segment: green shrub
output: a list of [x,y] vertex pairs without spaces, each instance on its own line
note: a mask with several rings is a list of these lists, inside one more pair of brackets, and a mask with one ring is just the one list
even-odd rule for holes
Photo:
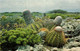
[[[8,31],[4,29],[4,30],[1,31],[3,32],[0,39],[1,45],[2,47],[6,47],[4,46],[9,47],[13,47],[17,45],[24,45],[29,44],[27,45],[32,45],[40,43],[42,39],[41,38],[38,34],[33,31],[35,30],[29,29],[18,28],[15,30],[10,30]],[[10,44],[11,44],[11,45],[10,46]]]
[[0,31],[0,51],[1,49],[1,37],[2,31]]
[[51,14],[47,14],[47,17],[51,18],[49,19],[54,19],[58,16],[61,16],[64,20],[66,17],[66,15],[59,13],[49,13]]
[[80,16],[76,16],[78,17],[75,17],[75,19],[80,19]]
[[26,26],[24,19],[21,17],[10,17],[2,16],[0,20],[1,25],[0,23],[0,29],[4,29],[2,28],[7,29],[12,29],[20,27],[22,27]]

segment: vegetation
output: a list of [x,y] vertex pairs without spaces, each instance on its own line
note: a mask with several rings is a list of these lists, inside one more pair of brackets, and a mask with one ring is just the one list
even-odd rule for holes
[[[0,38],[0,43],[2,47],[2,48],[7,47],[13,47],[17,45],[27,45],[25,44],[32,45],[37,44],[41,42],[41,38],[37,33],[36,34],[34,30],[30,29],[26,28],[28,29],[18,28],[15,30],[10,30],[8,31],[4,29],[2,30],[2,34]],[[11,44],[11,45],[10,46],[10,44]]]
[[[0,13],[0,51],[2,47],[2,50],[7,48],[15,49],[13,48],[19,45],[23,45],[24,46],[28,44],[29,45],[34,45],[40,43],[42,43],[42,39],[44,40],[47,45],[56,46],[54,47],[59,47],[63,46],[66,42],[64,32],[59,30],[63,30],[61,29],[57,29],[56,31],[56,26],[60,26],[61,22],[62,22],[62,18],[64,19],[68,17],[78,19],[80,19],[80,13],[70,13],[66,11],[62,10],[55,10],[51,11],[48,13],[43,13],[45,14],[37,12],[30,13],[30,12],[29,10],[25,10],[23,13],[19,12],[10,12]],[[77,26],[76,33],[78,29],[78,28]]]
[[[44,14],[46,14],[46,18],[54,19],[56,16],[62,16],[64,19],[68,17],[72,17],[76,19],[80,19],[80,12],[73,12],[61,13],[53,13],[55,12],[49,13],[50,12],[46,13]],[[8,12],[4,13],[0,13],[0,17],[4,15],[5,16],[6,16],[10,17],[10,15],[13,15],[11,17],[20,17],[22,16],[22,13],[20,12]],[[30,14],[33,14],[31,15],[33,19],[37,18],[40,17],[38,18],[43,18],[44,15],[42,14],[44,13],[34,12]]]
[[44,28],[42,27],[49,29],[49,30],[54,26],[55,27],[56,26],[53,21],[54,20],[48,20],[50,19],[45,20],[43,19],[38,18],[34,19],[35,21],[35,22],[28,25],[27,28],[30,28],[37,31],[41,28]]
[[74,14],[70,13],[63,14],[61,13],[48,13],[46,14],[47,16],[45,17],[52,19],[53,19],[57,16],[62,16],[63,19],[70,17],[72,17],[70,18],[80,19],[80,14],[76,14],[72,13]]
[[57,10],[49,11],[49,13],[66,13],[68,12],[63,10],[59,9]]
[[3,12],[5,13],[0,13],[2,17],[3,15],[6,16],[12,16],[10,17],[18,16],[19,17],[23,14],[20,12]]
[[0,51],[1,49],[1,41],[2,31],[0,31]]
[[0,29],[9,29],[7,30],[12,29],[16,29],[14,28],[22,27],[26,26],[24,19],[21,17],[12,17],[2,16],[0,20],[1,25],[0,23]]

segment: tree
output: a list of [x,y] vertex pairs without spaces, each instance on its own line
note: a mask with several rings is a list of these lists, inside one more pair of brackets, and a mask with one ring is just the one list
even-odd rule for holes
[[49,11],[49,13],[66,13],[68,12],[60,9],[56,10]]

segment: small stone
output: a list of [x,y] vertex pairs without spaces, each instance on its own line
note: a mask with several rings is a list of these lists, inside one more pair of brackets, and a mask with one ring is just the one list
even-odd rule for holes
[[43,51],[51,51],[49,50],[46,48],[45,47]]
[[30,50],[33,50],[33,47],[30,47]]
[[66,48],[62,49],[62,51],[71,51],[71,49],[67,49]]
[[70,49],[72,50],[70,51],[80,51],[80,47],[74,47]]
[[51,51],[58,51],[58,48],[54,47],[56,48],[51,49]]
[[66,48],[68,48],[79,47],[80,43],[80,42],[73,41],[69,43],[64,46]]

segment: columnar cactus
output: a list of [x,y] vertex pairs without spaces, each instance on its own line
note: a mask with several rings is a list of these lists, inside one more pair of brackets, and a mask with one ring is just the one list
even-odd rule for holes
[[32,18],[31,17],[31,12],[28,10],[24,10],[23,12],[23,16],[26,22],[26,24],[29,24],[33,22]]
[[29,10],[24,10],[23,13],[24,18],[25,17],[29,17],[30,20],[31,18],[31,14]]
[[47,44],[55,47],[59,47],[63,46],[66,42],[65,36],[63,30],[60,26],[58,26],[56,27],[49,32],[46,36],[45,40],[47,43]]

